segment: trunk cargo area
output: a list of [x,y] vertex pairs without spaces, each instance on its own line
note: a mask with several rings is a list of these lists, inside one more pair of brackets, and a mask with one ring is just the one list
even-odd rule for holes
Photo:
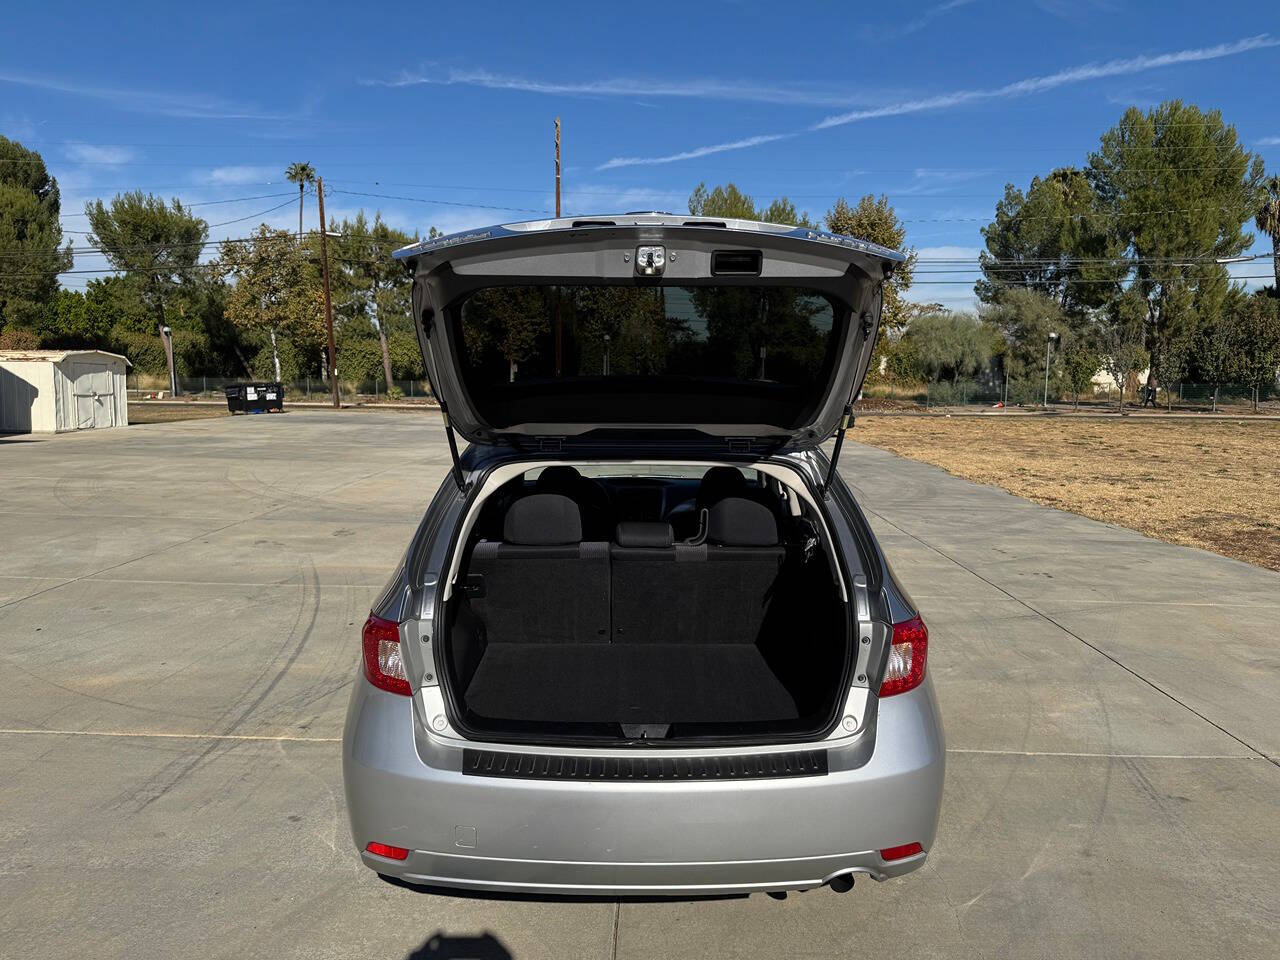
[[[680,481],[660,486],[662,498],[632,495],[640,487],[616,484],[603,496],[575,477],[573,490],[545,493],[552,485],[518,484],[485,509],[489,516],[471,540],[450,605],[448,650],[451,687],[467,726],[480,733],[628,738],[623,726],[645,725],[647,737],[790,734],[822,728],[832,716],[845,672],[848,624],[829,561],[804,517],[789,515],[777,494],[743,485],[704,509],[678,511],[666,520],[617,520],[618,512],[655,515],[635,505],[680,501]],[[677,542],[670,518],[692,537]],[[684,492],[693,497],[700,491],[695,480]]]
[[561,644],[529,645],[497,643],[489,645],[466,692],[466,702],[476,713],[495,718],[572,723],[713,723],[799,719],[801,709],[754,644]]

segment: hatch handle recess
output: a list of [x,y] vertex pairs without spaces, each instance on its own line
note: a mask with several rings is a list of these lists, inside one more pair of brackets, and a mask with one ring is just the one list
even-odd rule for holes
[[452,460],[452,475],[459,490],[465,493],[466,485],[464,481],[456,439],[449,417],[447,405],[444,401],[440,399],[439,404]]
[[844,408],[831,457],[828,472],[821,491],[823,498],[827,496],[835,476],[839,459],[847,430],[852,422],[852,403],[847,403]]

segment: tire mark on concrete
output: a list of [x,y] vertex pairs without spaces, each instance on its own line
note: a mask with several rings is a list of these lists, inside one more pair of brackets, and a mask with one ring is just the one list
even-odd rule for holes
[[[313,566],[309,577],[311,589],[303,591],[292,634],[298,634],[298,638],[280,667],[257,695],[244,706],[217,732],[223,736],[232,735],[251,717],[278,686],[302,654],[312,634],[318,618],[320,597],[318,577]],[[174,772],[172,764],[147,781],[132,793],[131,799],[138,802],[137,811],[144,809],[163,797],[198,769],[218,751],[226,747],[226,741],[213,741],[192,758],[181,763]],[[306,625],[299,632],[297,628],[306,607],[310,607]],[[258,680],[264,675],[269,667],[259,673]],[[256,679],[250,689],[258,684]]]

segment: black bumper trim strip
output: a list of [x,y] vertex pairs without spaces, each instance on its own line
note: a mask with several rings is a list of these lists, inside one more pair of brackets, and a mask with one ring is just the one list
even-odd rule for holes
[[462,769],[463,775],[523,779],[590,781],[655,781],[739,780],[823,776],[828,774],[827,750],[723,756],[679,757],[581,757],[494,751],[464,748]]

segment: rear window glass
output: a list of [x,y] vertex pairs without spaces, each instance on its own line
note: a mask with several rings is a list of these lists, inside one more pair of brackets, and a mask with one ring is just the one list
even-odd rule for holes
[[764,423],[786,428],[802,425],[824,395],[837,348],[840,316],[825,295],[799,287],[761,286],[585,286],[515,286],[488,288],[473,292],[455,313],[462,378],[477,409],[495,428],[518,423]]

